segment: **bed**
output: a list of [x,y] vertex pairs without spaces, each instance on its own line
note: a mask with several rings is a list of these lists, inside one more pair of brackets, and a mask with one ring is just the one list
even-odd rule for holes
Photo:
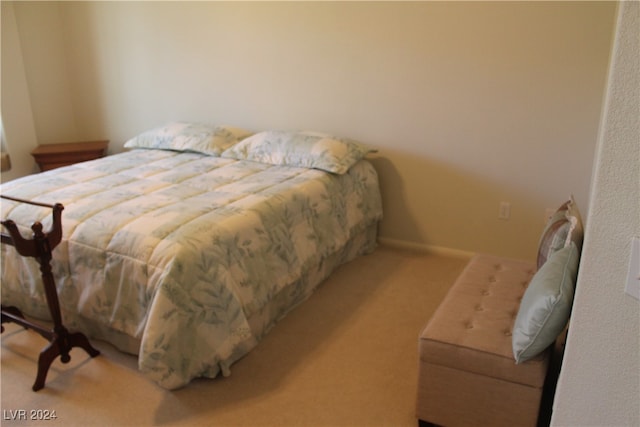
[[[269,131],[252,134],[233,128],[187,123],[174,123],[143,133],[124,144],[128,151],[22,178],[1,185],[1,194],[44,203],[62,203],[62,240],[53,253],[52,266],[66,328],[109,342],[123,351],[138,355],[139,371],[162,387],[173,390],[189,383],[193,378],[230,375],[230,366],[255,347],[274,324],[305,299],[339,265],[376,248],[377,223],[383,218],[377,174],[365,157],[371,150],[356,142],[313,133]],[[48,312],[37,263],[17,255],[13,246],[2,245],[2,304],[15,306],[28,316],[47,320]],[[2,199],[2,218],[14,220],[25,235],[34,221],[41,221],[46,229],[51,225],[50,210]]]

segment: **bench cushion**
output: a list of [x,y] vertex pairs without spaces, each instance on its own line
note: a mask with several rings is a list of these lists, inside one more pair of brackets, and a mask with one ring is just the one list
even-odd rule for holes
[[473,258],[461,274],[420,336],[420,363],[428,363],[465,371],[489,377],[539,388],[543,386],[549,359],[547,351],[523,364],[516,365],[513,355],[512,344],[512,330],[521,299],[536,269],[535,263],[519,260],[514,260],[480,253]]

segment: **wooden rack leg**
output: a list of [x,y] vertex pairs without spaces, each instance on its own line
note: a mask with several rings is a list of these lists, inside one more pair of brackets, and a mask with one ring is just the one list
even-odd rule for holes
[[[15,307],[6,307],[2,306],[2,323],[11,322],[21,325],[25,328],[34,330],[50,342],[41,352],[38,359],[38,366],[36,379],[32,387],[33,391],[38,391],[44,387],[48,371],[53,361],[60,355],[61,363],[68,363],[71,358],[69,353],[73,347],[80,347],[92,357],[98,356],[100,352],[92,346],[86,336],[81,333],[69,333],[65,327],[60,324],[52,329],[48,329],[38,324],[24,318],[20,310]],[[2,327],[2,332],[4,331],[4,327]]]
[[35,383],[32,387],[33,391],[37,391],[44,387],[45,382],[49,367],[56,357],[60,356],[62,363],[68,363],[70,359],[69,351],[74,347],[82,347],[92,358],[100,354],[98,350],[91,346],[87,338],[82,333],[76,333],[70,334],[63,325],[60,310],[59,302],[50,264],[51,258],[51,250],[47,248],[40,250],[41,254],[38,259],[39,263],[45,290],[45,294],[54,326],[50,345],[45,348],[40,354],[38,362],[38,370]]
[[62,363],[68,363],[71,359],[69,353],[73,347],[81,347],[92,357],[98,356],[100,353],[98,350],[91,346],[87,338],[82,333],[76,333],[70,334],[63,328],[59,333],[55,333],[54,337],[49,345],[41,351],[38,361],[38,369],[36,379],[32,388],[34,392],[43,388],[45,384],[47,374],[50,366],[56,357],[60,356]]
[[46,299],[53,323],[53,329],[47,329],[24,318],[20,310],[15,307],[1,307],[2,316],[0,324],[10,321],[34,330],[51,342],[40,353],[38,361],[38,367],[36,379],[32,389],[38,391],[44,387],[48,371],[53,361],[60,355],[62,363],[68,363],[71,358],[69,352],[74,347],[81,347],[93,358],[101,353],[91,345],[86,337],[80,333],[69,334],[63,324],[56,287],[51,268],[52,250],[62,239],[61,213],[64,207],[60,204],[52,206],[14,199],[14,200],[53,208],[53,227],[47,235],[42,230],[42,223],[36,222],[32,225],[33,239],[29,240],[22,237],[16,224],[10,220],[0,222],[9,230],[10,235],[1,234],[1,241],[14,246],[20,255],[34,257],[39,262],[45,293]]

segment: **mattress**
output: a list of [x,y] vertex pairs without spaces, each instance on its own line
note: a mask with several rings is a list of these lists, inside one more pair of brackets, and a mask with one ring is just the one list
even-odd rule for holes
[[[186,385],[194,378],[228,375],[232,364],[252,349],[274,324],[313,292],[314,288],[342,263],[375,248],[376,225],[383,216],[377,174],[368,160],[360,160],[342,175],[309,168],[285,166],[169,150],[137,149],[11,181],[1,186],[1,194],[44,203],[63,203],[63,240],[53,251],[52,266],[66,328],[82,332],[91,338],[107,340],[123,350],[137,354],[140,371],[164,388],[173,389]],[[37,261],[19,256],[12,246],[2,245],[2,304],[16,306],[29,316],[45,319],[49,316]],[[41,221],[47,231],[52,223],[49,209],[2,199],[2,218],[15,220],[24,236],[29,236],[32,222]]]

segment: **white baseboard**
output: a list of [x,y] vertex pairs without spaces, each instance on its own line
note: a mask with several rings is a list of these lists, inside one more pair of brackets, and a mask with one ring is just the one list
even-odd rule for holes
[[476,254],[473,252],[451,248],[414,242],[382,237],[378,237],[378,241],[382,244],[392,247],[400,249],[412,250],[436,255],[446,256],[463,259],[470,259]]

